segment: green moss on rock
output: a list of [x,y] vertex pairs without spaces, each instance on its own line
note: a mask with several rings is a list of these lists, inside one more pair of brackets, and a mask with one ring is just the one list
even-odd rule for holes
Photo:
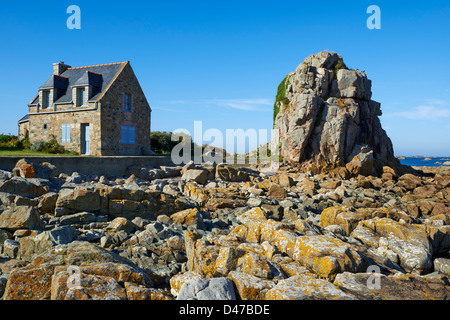
[[287,86],[289,78],[288,74],[282,81],[278,87],[275,104],[274,105],[274,110],[273,119],[274,123],[277,116],[280,111],[280,102],[282,102],[285,106],[289,105],[290,102],[286,95]]

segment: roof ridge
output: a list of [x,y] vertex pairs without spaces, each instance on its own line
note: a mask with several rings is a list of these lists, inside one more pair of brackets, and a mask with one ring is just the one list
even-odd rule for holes
[[72,67],[67,69],[67,70],[76,69],[81,69],[85,68],[94,67],[106,66],[111,65],[123,64],[126,62],[117,62],[119,63],[114,63],[104,64],[94,65],[79,67]]

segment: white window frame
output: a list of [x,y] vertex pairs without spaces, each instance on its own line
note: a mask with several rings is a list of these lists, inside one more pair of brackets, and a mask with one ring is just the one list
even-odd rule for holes
[[128,145],[133,145],[136,143],[135,138],[136,127],[132,126],[121,126],[121,144]]
[[[76,98],[75,96],[76,107],[81,107],[86,105],[85,100],[86,102],[86,95],[87,91],[85,87],[79,87],[75,89]],[[83,101],[81,101],[79,99],[79,93],[82,89],[84,93],[83,96]],[[81,104],[79,103],[81,102]]]
[[51,105],[50,100],[50,90],[43,90],[42,94],[43,94],[42,100],[43,109],[47,109],[50,108]]

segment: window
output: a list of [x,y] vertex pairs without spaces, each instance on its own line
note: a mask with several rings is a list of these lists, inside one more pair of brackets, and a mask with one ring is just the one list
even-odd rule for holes
[[62,137],[61,142],[64,143],[70,143],[71,141],[71,125],[69,124],[63,124],[62,127]]
[[77,88],[76,93],[76,106],[79,107],[85,105],[85,88]]
[[45,90],[44,92],[43,90],[43,108],[46,109],[50,107],[50,92],[49,90]]
[[131,126],[122,126],[121,129],[121,144],[135,144],[135,127]]
[[132,95],[130,94],[124,94],[124,109],[125,111],[129,111],[129,112],[131,111],[131,107]]

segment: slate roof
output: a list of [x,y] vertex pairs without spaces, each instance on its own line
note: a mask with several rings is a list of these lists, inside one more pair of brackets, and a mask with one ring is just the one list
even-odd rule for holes
[[68,85],[68,78],[56,75],[52,75],[49,80],[46,81],[39,89],[39,90],[44,89],[58,88],[59,89],[66,89]]
[[[83,86],[90,85],[94,86],[95,95],[89,99],[89,102],[96,102],[98,99],[110,84],[118,72],[127,62],[121,62],[119,63],[115,63],[81,67],[69,68],[60,75],[52,75],[39,89],[57,88],[63,90],[62,95],[53,103],[58,104],[63,104],[72,103],[72,88],[78,86]],[[36,105],[40,99],[37,95],[29,105]]]
[[86,70],[82,76],[74,83],[74,86],[84,86],[91,85],[95,87],[100,88],[102,87],[103,80],[103,76],[102,74],[94,73],[88,70]]
[[28,114],[26,115],[19,120],[18,123],[26,122],[29,121],[29,115]]

